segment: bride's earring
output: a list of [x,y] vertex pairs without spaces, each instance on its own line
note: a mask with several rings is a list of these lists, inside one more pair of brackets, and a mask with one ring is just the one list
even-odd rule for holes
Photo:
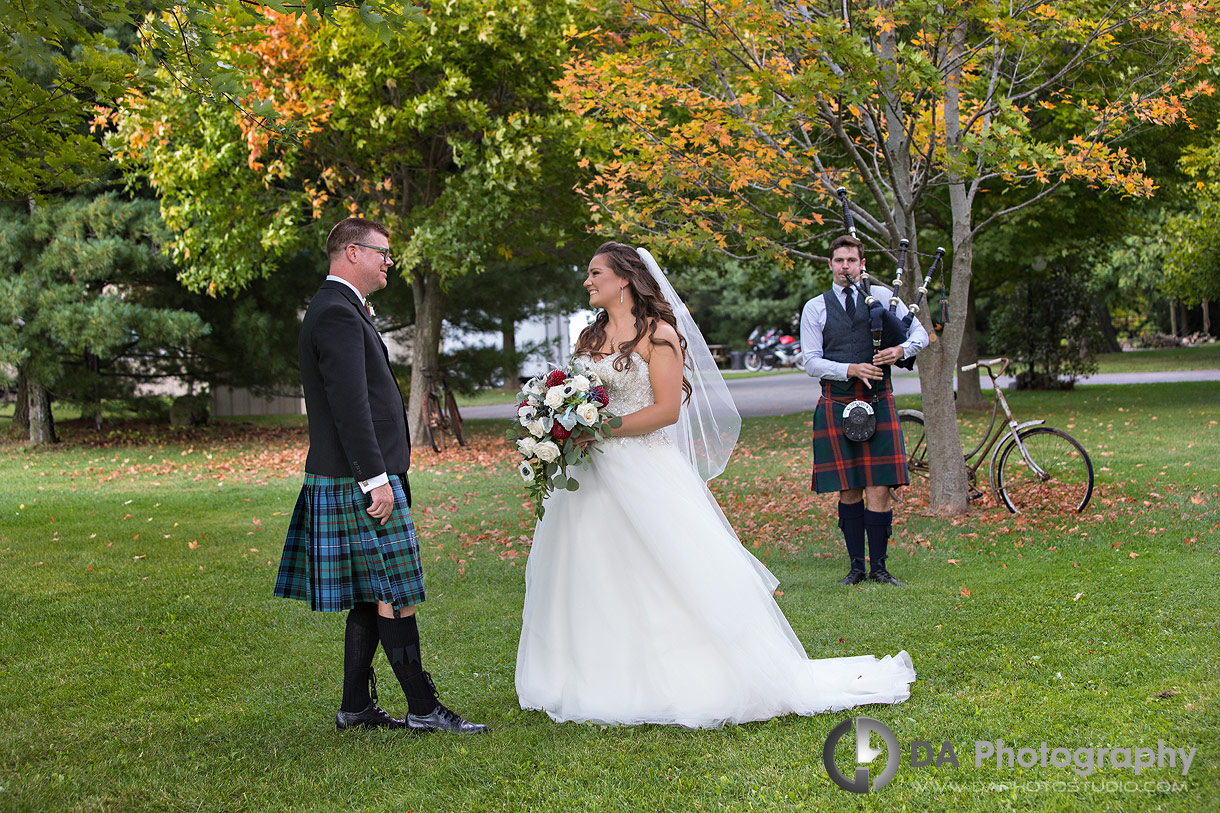
[[624,301],[624,290],[626,286],[622,286],[621,288],[620,286],[620,303],[621,305]]

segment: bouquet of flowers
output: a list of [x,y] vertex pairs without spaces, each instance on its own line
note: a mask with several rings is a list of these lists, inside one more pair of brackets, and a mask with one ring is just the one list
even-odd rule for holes
[[506,434],[523,458],[518,469],[534,502],[536,517],[541,518],[544,512],[543,501],[555,489],[578,490],[578,481],[569,474],[568,467],[581,464],[595,446],[582,447],[574,437],[584,434],[597,438],[609,437],[611,429],[621,425],[622,419],[608,411],[609,397],[599,377],[577,359],[566,368],[553,370],[546,375],[533,378],[522,387],[516,420]]

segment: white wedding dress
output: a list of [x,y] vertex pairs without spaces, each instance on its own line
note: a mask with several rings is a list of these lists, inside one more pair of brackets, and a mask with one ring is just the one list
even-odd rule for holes
[[[916,676],[908,653],[810,660],[772,597],[778,580],[734,537],[706,486],[661,430],[641,437],[609,438],[585,465],[572,469],[580,485],[576,492],[557,491],[546,501],[544,518],[537,525],[526,571],[526,593],[516,671],[516,687],[521,708],[543,710],[557,721],[714,727],[793,714],[811,714],[873,703],[894,703],[906,700]],[[592,365],[610,393],[610,411],[625,415],[654,403],[645,360],[633,353],[631,368],[616,372],[611,356]]]

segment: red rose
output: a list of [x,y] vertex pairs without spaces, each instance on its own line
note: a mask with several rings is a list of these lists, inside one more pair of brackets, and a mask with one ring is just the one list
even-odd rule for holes
[[597,386],[590,389],[589,391],[590,401],[599,403],[603,407],[609,405],[609,398],[605,388],[601,386]]
[[566,439],[571,435],[571,431],[565,428],[563,425],[556,421],[553,426],[551,432],[553,438],[558,441],[562,441]]
[[545,381],[547,387],[552,387],[557,386],[563,383],[567,380],[567,374],[561,370],[554,370],[549,373]]

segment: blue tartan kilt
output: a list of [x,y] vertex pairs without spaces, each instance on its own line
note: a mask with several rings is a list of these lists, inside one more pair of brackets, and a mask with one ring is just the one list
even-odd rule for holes
[[381,601],[398,608],[418,604],[426,599],[418,542],[400,477],[389,476],[395,499],[395,509],[384,526],[366,513],[372,499],[362,492],[354,478],[306,474],[288,529],[274,591],[275,596],[309,601],[315,611],[340,611],[352,608],[355,603]]

